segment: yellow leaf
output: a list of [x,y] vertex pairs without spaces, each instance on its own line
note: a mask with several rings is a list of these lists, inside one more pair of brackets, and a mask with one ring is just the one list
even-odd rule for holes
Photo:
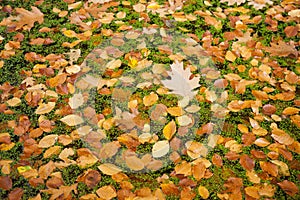
[[128,64],[131,68],[135,68],[137,66],[138,62],[138,60],[134,58],[130,57],[129,56],[129,60]]
[[199,194],[203,199],[207,199],[209,196],[209,192],[206,187],[202,186],[199,186],[198,189]]
[[164,135],[167,140],[170,140],[172,138],[176,131],[176,125],[174,121],[173,120],[170,122],[164,127],[163,132]]
[[21,166],[17,168],[17,169],[20,174],[32,169],[30,166]]
[[67,30],[63,32],[64,35],[70,38],[75,37],[78,35],[72,30]]

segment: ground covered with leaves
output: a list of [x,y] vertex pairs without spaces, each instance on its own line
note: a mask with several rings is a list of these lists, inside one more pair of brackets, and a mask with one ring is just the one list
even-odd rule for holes
[[79,199],[83,200],[98,199],[197,199],[300,199],[299,189],[300,173],[300,114],[300,59],[299,55],[300,37],[300,2],[296,0],[214,0],[124,1],[102,0],[37,0],[0,0],[0,199],[18,200],[63,199]]

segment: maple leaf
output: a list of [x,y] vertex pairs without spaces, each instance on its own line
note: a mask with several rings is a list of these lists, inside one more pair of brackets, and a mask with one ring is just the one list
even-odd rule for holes
[[195,77],[191,79],[190,78],[192,74],[189,68],[183,69],[183,62],[178,63],[177,59],[171,66],[172,72],[168,72],[168,74],[171,78],[171,80],[163,80],[161,81],[165,87],[173,91],[171,93],[180,95],[180,96],[192,98],[196,95],[197,91],[192,91],[196,88],[200,86],[199,83],[200,77]]

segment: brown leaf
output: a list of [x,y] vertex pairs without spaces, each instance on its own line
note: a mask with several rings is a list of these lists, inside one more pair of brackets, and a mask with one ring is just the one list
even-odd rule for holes
[[103,174],[110,175],[114,175],[122,171],[122,170],[115,165],[113,164],[107,163],[103,163],[105,164],[100,164],[102,165],[98,166],[98,168]]
[[93,188],[94,187],[99,183],[101,179],[101,175],[98,171],[94,170],[89,170],[87,174],[85,175],[84,182],[89,188]]
[[14,30],[18,30],[22,28],[28,30],[29,30],[33,27],[35,22],[37,22],[40,24],[42,24],[44,20],[44,16],[41,12],[37,7],[31,6],[31,11],[26,10],[23,8],[16,8],[16,12],[19,14],[17,18],[12,16],[5,19],[0,23],[2,25],[7,25],[10,27],[14,28]]
[[284,29],[284,33],[285,33],[287,37],[292,37],[296,36],[299,30],[299,27],[297,26],[288,26]]
[[276,107],[270,104],[267,104],[263,106],[262,110],[263,114],[271,116],[269,115],[271,115],[275,113],[276,111]]
[[253,90],[252,89],[252,94],[259,100],[268,100],[269,98],[267,93],[263,91]]
[[245,146],[249,146],[252,145],[256,138],[256,136],[254,134],[250,133],[244,133],[242,136],[242,141]]
[[55,87],[62,84],[66,81],[67,75],[68,74],[62,73],[64,74],[60,74],[56,76],[55,77],[48,80],[49,86],[51,87]]
[[273,163],[261,161],[260,164],[259,162],[261,169],[262,167],[262,170],[275,177],[277,177],[278,173],[278,169],[277,165],[273,164]]
[[245,193],[253,198],[258,199],[260,198],[260,196],[258,192],[259,190],[259,188],[255,186],[249,186],[245,188]]
[[184,174],[182,175],[187,176],[191,175],[192,171],[192,168],[191,163],[189,163],[185,161],[181,162],[183,163],[178,164],[175,166],[175,170],[176,174]]
[[271,137],[278,142],[285,145],[290,145],[295,141],[291,136],[284,131],[276,128],[272,130],[272,134]]
[[10,190],[12,187],[12,181],[10,177],[8,176],[0,176],[0,188],[4,190]]
[[288,195],[293,196],[299,192],[299,190],[296,184],[290,181],[286,180],[283,181],[278,183],[277,183],[284,192],[286,192]]
[[54,102],[49,102],[46,104],[42,103],[42,105],[41,103],[35,112],[35,114],[40,114],[38,115],[45,114],[51,112],[54,108],[56,103]]
[[21,200],[24,193],[24,190],[21,188],[16,188],[10,192],[8,196],[8,200]]
[[223,165],[222,157],[220,155],[216,154],[214,154],[212,158],[212,163],[217,166],[220,167]]
[[285,43],[285,42],[281,40],[277,43],[279,44],[273,43],[271,43],[271,47],[265,47],[264,50],[269,53],[270,53],[270,56],[279,56],[286,57],[292,54],[293,55],[297,57],[298,55],[297,49],[296,49],[294,45]]
[[171,183],[164,183],[166,184],[161,184],[161,188],[164,194],[169,195],[178,195],[180,194],[180,190],[179,189],[175,184]]
[[245,154],[241,156],[240,159],[240,163],[242,166],[244,168],[249,171],[253,170],[255,165],[255,161],[248,156],[248,155]]

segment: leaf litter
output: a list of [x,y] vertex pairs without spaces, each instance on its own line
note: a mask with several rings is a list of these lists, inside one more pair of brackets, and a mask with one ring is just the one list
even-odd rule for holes
[[[47,1],[28,2],[23,8],[17,3],[4,1],[0,5],[2,11],[1,20],[0,43],[2,47],[0,53],[0,93],[1,97],[0,108],[1,119],[0,128],[0,197],[11,199],[41,199],[46,196],[50,199],[117,199],[134,198],[165,199],[175,193],[181,199],[209,198],[230,199],[256,199],[267,198],[278,199],[291,197],[299,199],[299,159],[300,147],[298,134],[300,125],[299,108],[299,38],[299,9],[296,1],[221,0],[218,5],[212,1],[203,1],[200,8],[196,2],[172,1],[159,2],[94,0],[80,1],[64,0],[47,11]],[[160,28],[175,25],[183,33],[187,33],[192,39],[181,38],[187,45],[181,48],[183,54],[176,53],[171,46],[161,45],[156,53],[140,44],[138,50],[124,53],[121,49],[125,42],[121,31],[128,31],[126,38],[138,38],[141,32],[135,31],[137,22],[144,27]],[[91,69],[80,60],[87,52],[87,46],[95,48],[104,37],[113,37],[110,47],[99,54],[98,63],[109,57],[114,57],[106,64],[105,78],[100,81],[87,78],[76,84],[76,79]],[[111,108],[106,100],[100,103],[100,111],[86,105],[89,94],[77,91],[91,86],[96,87],[101,98],[113,97],[121,108]],[[221,72],[203,67],[200,72],[186,58],[194,55],[202,57],[201,65],[207,64],[205,56],[210,56]],[[124,166],[134,172],[152,170],[153,177],[143,177],[142,189],[135,183],[139,178],[124,170]],[[211,116],[228,118],[222,130],[217,131],[216,122],[209,122]],[[129,93],[123,88],[136,83],[136,87],[149,93]],[[64,20],[68,27],[47,24],[53,14],[56,20]],[[125,64],[132,70],[142,71],[141,79],[126,73]],[[98,152],[91,151],[78,143],[84,137]],[[171,160],[170,170],[160,174],[165,158]],[[19,58],[24,65],[19,70],[19,64],[12,64],[17,69],[12,71],[10,63]],[[118,157],[123,159],[120,166],[110,163],[108,159]],[[203,32],[196,31],[198,22],[203,23]],[[210,104],[212,115],[208,115],[204,106]],[[154,29],[144,28],[145,34],[154,34]],[[153,135],[152,121],[160,129]],[[80,191],[81,183],[93,190]],[[142,157],[138,154],[144,147],[148,151]],[[122,87],[114,91],[111,87],[121,83]],[[209,81],[218,89],[210,90]],[[84,109],[83,113],[74,113],[75,109]],[[85,126],[85,118],[89,118],[90,126]],[[166,64],[157,60],[172,60]],[[97,126],[99,130],[92,130],[91,125]],[[18,57],[25,48],[24,57]],[[117,134],[115,127],[119,127],[121,132]],[[152,70],[142,72],[152,65]],[[11,81],[20,76],[21,81]],[[117,117],[110,117],[114,110]],[[121,106],[123,100],[130,103]],[[74,166],[79,168],[68,173]],[[280,23],[288,23],[283,28]],[[222,102],[229,102],[223,107]],[[171,40],[167,37],[163,37],[167,41]],[[207,82],[203,84],[203,76]]]

